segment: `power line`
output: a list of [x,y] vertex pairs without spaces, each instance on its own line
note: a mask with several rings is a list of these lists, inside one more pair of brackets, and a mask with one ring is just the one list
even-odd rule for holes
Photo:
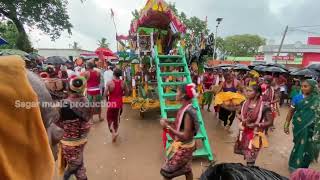
[[320,32],[310,31],[299,29],[294,28],[290,28],[289,32],[290,31],[298,31],[308,33],[320,35]]
[[320,25],[307,25],[309,26],[304,26],[290,27],[291,28],[303,28],[316,27],[320,27]]

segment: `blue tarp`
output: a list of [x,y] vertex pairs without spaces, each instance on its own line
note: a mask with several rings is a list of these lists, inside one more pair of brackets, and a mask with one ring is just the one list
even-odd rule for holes
[[1,37],[0,38],[0,45],[4,45],[9,43]]

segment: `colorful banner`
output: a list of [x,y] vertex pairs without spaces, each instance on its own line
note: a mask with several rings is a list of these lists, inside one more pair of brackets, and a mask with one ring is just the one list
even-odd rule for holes
[[[295,56],[274,56],[273,55],[272,60],[285,61],[293,61],[295,60]],[[259,56],[255,56],[255,60],[259,61],[263,61],[265,60],[265,56],[263,55],[257,55]]]

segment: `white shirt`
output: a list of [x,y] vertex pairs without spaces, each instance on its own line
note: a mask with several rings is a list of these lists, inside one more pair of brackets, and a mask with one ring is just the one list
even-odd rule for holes
[[77,66],[77,67],[74,68],[75,70],[76,75],[80,75],[80,73],[85,72],[85,68]]
[[68,78],[69,78],[73,75],[77,75],[76,74],[73,70],[69,69],[67,69]]
[[112,81],[113,77],[113,71],[109,69],[108,70],[104,72],[103,76],[104,80],[104,85],[106,86],[108,82]]

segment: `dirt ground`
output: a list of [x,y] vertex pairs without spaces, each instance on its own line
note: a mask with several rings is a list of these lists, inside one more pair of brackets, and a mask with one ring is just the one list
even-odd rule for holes
[[[161,138],[162,131],[159,124],[160,111],[154,111],[146,112],[146,116],[143,119],[139,117],[139,112],[131,109],[129,105],[125,106],[123,114],[121,118],[120,133],[117,143],[111,144],[111,136],[108,130],[106,122],[96,122],[93,126],[91,130],[84,156],[89,180],[158,180],[162,179],[159,172],[164,159],[164,153]],[[275,131],[270,133],[269,138],[270,147],[261,151],[257,161],[257,165],[263,168],[274,171],[284,176],[289,177],[288,164],[288,160],[292,146],[292,135],[285,135],[283,132],[283,124],[287,112],[287,108],[281,108],[281,116],[276,119],[275,125],[276,127]],[[218,120],[214,118],[213,114],[203,110],[203,116],[210,141],[215,160],[219,163],[224,162],[234,162],[245,163],[242,156],[233,153],[233,147],[235,139],[232,134],[227,132],[219,125]],[[193,163],[194,179],[198,179],[208,164],[207,159],[195,159]],[[181,180],[186,178],[181,177],[176,179]]]

